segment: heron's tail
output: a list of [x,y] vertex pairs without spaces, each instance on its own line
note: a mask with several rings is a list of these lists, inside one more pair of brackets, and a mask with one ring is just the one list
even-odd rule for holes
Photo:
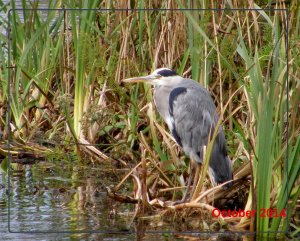
[[[210,163],[209,174],[211,179],[213,183],[218,185],[231,180],[233,179],[232,167],[231,160],[226,156],[219,155],[217,160],[215,156],[213,156],[211,158]],[[224,186],[225,190],[226,189],[232,186],[232,182],[229,183]],[[216,164],[217,162],[217,166]]]

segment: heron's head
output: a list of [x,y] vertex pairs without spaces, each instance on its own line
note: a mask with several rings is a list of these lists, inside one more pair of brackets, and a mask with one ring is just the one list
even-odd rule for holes
[[175,71],[168,68],[161,68],[157,69],[149,75],[145,76],[135,77],[122,80],[123,82],[130,83],[136,83],[141,82],[148,83],[153,85],[168,86],[172,86],[178,84],[182,79],[182,77],[178,75]]

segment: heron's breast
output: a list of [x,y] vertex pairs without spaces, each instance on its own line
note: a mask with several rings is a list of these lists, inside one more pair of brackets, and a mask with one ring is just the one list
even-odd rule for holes
[[159,86],[154,88],[154,102],[158,112],[167,124],[169,128],[172,126],[172,119],[169,113],[169,98],[171,90],[172,89],[164,86]]

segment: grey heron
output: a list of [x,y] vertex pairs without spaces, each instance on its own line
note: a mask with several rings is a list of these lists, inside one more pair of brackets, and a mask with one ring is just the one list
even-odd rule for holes
[[[123,80],[123,82],[131,83],[144,82],[154,85],[154,101],[157,109],[161,116],[168,126],[175,140],[183,149],[186,155],[190,156],[191,162],[191,171],[188,182],[186,191],[182,200],[184,202],[186,199],[188,190],[191,184],[193,170],[192,163],[203,164],[203,149],[208,143],[209,133],[213,133],[219,117],[216,112],[216,107],[208,91],[198,83],[191,79],[182,77],[173,70],[166,68],[159,68],[149,75],[140,77],[134,77]],[[210,157],[209,166],[209,176],[214,184],[220,184],[232,180],[232,171],[231,162],[228,157],[225,136],[222,127],[220,127],[217,134]],[[193,191],[195,187],[195,181],[194,179]]]

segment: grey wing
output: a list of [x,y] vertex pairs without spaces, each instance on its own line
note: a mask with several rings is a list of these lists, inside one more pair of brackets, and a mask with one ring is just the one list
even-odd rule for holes
[[206,90],[181,87],[177,87],[170,92],[169,103],[169,111],[172,121],[172,127],[171,132],[176,140],[183,148],[186,153],[197,162],[202,162],[202,152],[203,146],[207,144],[210,129],[213,123],[213,115],[216,109],[209,95]]
[[[216,112],[216,108],[208,92],[203,88],[192,88],[178,87],[173,89],[169,97],[169,112],[172,122],[171,131],[178,144],[182,146],[186,154],[195,161],[199,163],[203,163],[203,145],[207,146],[209,134],[213,134],[216,124],[218,120],[218,116]],[[216,183],[221,183],[231,179],[232,175],[231,170],[231,163],[227,156],[226,143],[225,137],[221,126],[211,155],[210,166],[213,174],[213,178]]]

